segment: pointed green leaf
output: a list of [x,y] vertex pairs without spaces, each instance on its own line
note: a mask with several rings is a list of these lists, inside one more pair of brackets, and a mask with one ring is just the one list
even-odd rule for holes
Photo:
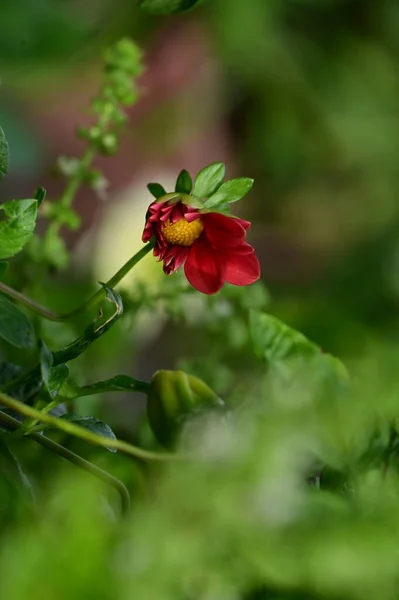
[[0,126],[0,180],[6,175],[8,171],[9,155],[9,149],[8,144],[3,130]]
[[157,15],[165,15],[183,12],[188,10],[195,6],[200,0],[139,0],[139,7],[149,13]]
[[166,191],[161,184],[157,183],[148,183],[147,188],[152,195],[157,199],[163,196],[167,193]]
[[225,174],[225,167],[224,163],[218,162],[209,165],[200,171],[196,177],[194,184],[193,195],[202,198],[207,198],[215,193],[220,187],[222,185]]
[[138,381],[131,377],[126,375],[119,375],[107,380],[98,382],[94,384],[85,386],[79,386],[75,381],[70,378],[64,380],[59,388],[59,392],[61,396],[68,399],[72,399],[105,392],[116,392],[121,391],[126,392],[141,392],[146,393],[150,384]]
[[204,204],[205,207],[210,208],[222,206],[223,204],[236,202],[240,200],[250,191],[253,186],[254,180],[246,177],[242,177],[227,181],[219,188],[217,192],[208,198]]
[[44,200],[46,196],[46,191],[44,188],[40,187],[38,187],[34,195],[34,199],[36,199],[38,203],[38,208]]
[[[60,416],[59,418],[76,424],[87,429],[93,433],[109,439],[116,440],[116,437],[110,426],[95,417],[74,415],[70,414]],[[116,450],[112,448],[106,448],[111,452],[116,452]]]
[[62,363],[57,366],[51,368],[47,387],[51,398],[55,398],[59,392],[70,373],[68,365],[64,363]]
[[23,247],[32,237],[35,227],[37,215],[37,199],[30,199],[28,200],[12,200],[0,206],[0,223],[0,259],[8,258],[21,251]]
[[35,336],[33,327],[30,321],[24,312],[23,312],[4,295],[0,295],[0,336],[8,342],[13,345],[20,348],[32,348],[34,345]]
[[190,175],[187,170],[183,169],[178,176],[177,181],[176,179],[175,191],[179,193],[188,194],[190,194],[192,189],[192,180]]

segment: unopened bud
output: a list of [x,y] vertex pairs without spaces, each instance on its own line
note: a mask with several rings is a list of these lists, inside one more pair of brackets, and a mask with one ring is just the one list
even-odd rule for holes
[[147,411],[149,422],[156,437],[161,444],[167,447],[173,446],[186,420],[190,417],[203,412],[208,409],[224,407],[224,403],[201,379],[187,374],[182,371],[159,370],[153,376],[148,394]]

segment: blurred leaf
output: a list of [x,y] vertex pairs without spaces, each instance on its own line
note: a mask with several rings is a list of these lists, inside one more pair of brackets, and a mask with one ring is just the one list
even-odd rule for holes
[[204,206],[208,208],[217,207],[226,203],[232,203],[241,200],[252,188],[254,180],[245,177],[230,180],[221,185],[217,192],[211,196],[205,201]]
[[5,478],[12,486],[16,488],[16,492],[22,490],[28,494],[30,500],[34,500],[33,488],[28,478],[22,469],[19,462],[14,454],[10,449],[6,442],[6,438],[4,436],[0,438],[0,477],[3,482]]
[[67,364],[62,363],[54,367],[51,368],[47,386],[51,397],[55,398],[59,392],[62,385],[71,372]]
[[104,315],[102,309],[98,318],[85,329],[83,335],[65,348],[53,353],[53,365],[57,366],[62,363],[65,363],[76,358],[84,352],[86,348],[110,329],[121,316],[123,312],[123,304],[120,295],[105,284],[101,283],[105,290],[106,294],[105,301],[113,305],[113,313],[109,316]]
[[44,188],[40,187],[38,187],[35,192],[34,197],[35,200],[36,198],[38,205],[39,208],[46,196],[46,191]]
[[[83,416],[67,414],[68,415],[63,415],[59,418],[76,424],[98,435],[114,440],[116,440],[116,437],[110,426],[106,424],[102,421],[94,417],[88,416]],[[118,452],[115,449],[107,448],[111,452]]]
[[0,294],[0,336],[8,342],[13,345],[20,348],[33,348],[35,337],[33,326],[27,316],[13,303],[6,297]]
[[190,194],[190,193],[192,189],[192,180],[190,175],[187,170],[183,169],[178,176],[175,187],[175,191],[179,193]]
[[198,0],[139,0],[139,6],[144,10],[152,14],[164,15],[177,13],[187,11],[200,1]]
[[218,162],[207,166],[198,173],[195,179],[193,193],[196,196],[200,198],[207,198],[216,192],[220,187],[222,185],[225,174],[225,167],[224,163]]
[[0,180],[6,175],[8,171],[9,155],[9,151],[8,144],[3,130],[0,126]]
[[161,184],[157,183],[148,183],[147,187],[151,194],[157,199],[165,195],[166,191]]
[[0,280],[2,280],[6,272],[8,267],[8,263],[4,261],[0,261]]
[[254,350],[258,357],[269,362],[275,361],[299,355],[304,356],[314,355],[320,353],[320,348],[309,340],[301,333],[293,329],[278,319],[268,314],[255,311],[250,312],[250,332]]
[[53,362],[53,357],[52,353],[44,342],[43,340],[39,340],[40,356],[40,363],[42,379],[44,384],[47,389],[49,389],[49,380],[52,366]]
[[35,227],[37,215],[37,200],[33,199],[27,200],[13,200],[1,205],[0,209],[4,211],[0,221],[0,259],[8,258],[21,251],[23,247],[32,237]]
[[[39,376],[29,381],[21,381],[21,383],[14,386],[9,392],[7,389],[7,394],[19,400],[25,401],[29,400],[38,393],[41,387],[42,383],[40,375]],[[24,369],[21,367],[4,361],[0,361],[0,386],[5,386],[20,377],[24,373]]]
[[94,384],[85,386],[79,386],[76,382],[71,379],[64,380],[60,388],[59,393],[65,398],[70,399],[106,392],[126,391],[129,392],[137,391],[145,393],[146,389],[142,386],[142,382],[138,382],[132,377],[125,375],[119,375],[107,380],[98,382]]

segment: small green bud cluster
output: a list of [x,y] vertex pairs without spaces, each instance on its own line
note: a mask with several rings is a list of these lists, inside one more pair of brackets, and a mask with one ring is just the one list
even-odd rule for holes
[[141,51],[133,42],[127,39],[122,39],[113,46],[105,51],[104,58],[104,71],[105,81],[99,93],[92,101],[92,109],[98,118],[97,123],[87,128],[79,128],[78,133],[80,137],[86,139],[104,155],[114,155],[118,148],[117,128],[126,121],[125,107],[132,105],[137,101],[138,93],[136,79],[143,71],[143,67],[141,59]]

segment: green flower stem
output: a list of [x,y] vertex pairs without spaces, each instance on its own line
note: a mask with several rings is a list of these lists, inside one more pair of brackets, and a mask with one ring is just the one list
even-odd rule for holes
[[[62,314],[57,314],[49,310],[23,294],[6,285],[0,281],[0,291],[19,302],[38,314],[47,319],[53,321],[66,321],[84,311],[93,308],[102,301],[106,293],[104,288],[99,289],[95,294],[76,309],[68,313]],[[153,249],[155,243],[149,242],[126,262],[111,278],[106,285],[111,288],[115,287],[136,264]]]
[[[52,452],[57,454],[84,470],[90,473],[104,482],[117,490],[120,496],[122,512],[125,514],[129,510],[130,504],[130,497],[127,489],[123,483],[119,480],[100,468],[47,437],[38,433],[30,433],[25,436],[33,440],[46,448]],[[2,411],[0,411],[0,422],[15,431],[19,430],[21,426],[20,422]]]
[[133,457],[143,460],[165,461],[172,460],[181,460],[183,456],[170,453],[161,453],[149,451],[139,448],[121,440],[115,440],[96,434],[73,423],[41,412],[3,393],[0,393],[0,404],[24,416],[46,424],[62,431],[66,433],[100,446],[120,451]]

